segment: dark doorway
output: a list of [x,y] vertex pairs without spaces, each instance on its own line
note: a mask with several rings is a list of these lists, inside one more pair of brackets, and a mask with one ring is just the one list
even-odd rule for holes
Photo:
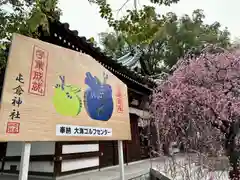
[[[117,141],[101,141],[99,142],[100,160],[100,168],[104,168],[105,167],[117,165],[119,164],[118,159],[118,145]],[[123,141],[123,148],[124,158],[124,162],[127,163],[127,150],[126,141]]]
[[0,142],[0,161],[2,165],[1,167],[0,165],[0,172],[3,171],[4,165],[4,158],[6,155],[7,143],[4,143]]
[[114,141],[99,141],[99,148],[100,154],[99,167],[101,168],[109,166],[112,166],[116,164],[115,153]]
[[[123,141],[123,148],[124,158],[124,162],[127,163],[135,161],[141,160],[140,149],[140,139],[138,127],[138,116],[133,114],[130,114],[131,132],[132,141]],[[99,141],[99,145],[100,159],[99,164],[100,162],[100,168],[111,166],[118,165],[118,145],[117,141]]]
[[131,141],[126,141],[127,147],[127,162],[131,162],[141,160],[140,151],[140,139],[138,127],[138,116],[134,114],[130,114],[131,131],[132,139]]

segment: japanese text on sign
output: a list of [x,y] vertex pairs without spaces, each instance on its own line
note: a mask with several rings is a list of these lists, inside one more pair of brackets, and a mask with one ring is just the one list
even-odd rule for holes
[[20,130],[20,123],[18,122],[8,122],[7,125],[6,133],[9,134],[18,134]]
[[48,142],[79,141],[100,141],[131,140],[131,131],[129,111],[128,88],[126,84],[109,70],[103,66],[92,56],[62,47],[36,39],[31,38],[18,34],[13,34],[11,44],[8,55],[8,63],[6,67],[1,99],[0,118],[0,142]]
[[32,63],[30,79],[29,88],[29,93],[37,95],[43,96],[45,95],[46,79],[47,68],[48,60],[48,52],[36,46],[34,46]]
[[23,74],[19,73],[15,80],[19,83],[17,85],[14,89],[13,87],[14,96],[13,96],[11,104],[12,104],[13,108],[9,115],[10,120],[13,120],[20,119],[20,113],[19,108],[20,106],[23,102],[21,98],[21,96],[24,92],[23,88],[22,87],[23,83],[24,85],[24,80],[22,75]]
[[123,100],[122,93],[120,87],[117,88],[116,99],[116,105],[117,111],[118,113],[122,113],[123,111]]
[[99,136],[112,136],[112,128],[102,128],[94,127],[84,126],[66,125],[59,124],[57,125],[56,126],[56,135],[59,136]]

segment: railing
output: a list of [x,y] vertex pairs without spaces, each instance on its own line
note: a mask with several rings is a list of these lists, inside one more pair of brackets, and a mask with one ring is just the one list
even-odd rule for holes
[[[219,174],[221,175],[216,175],[219,180],[220,177],[227,168],[228,170],[228,166],[226,162],[226,157],[212,157],[206,156],[206,155],[195,150],[191,150],[187,155],[187,157],[183,157],[183,161],[176,156],[169,156],[169,158],[164,158],[162,163],[158,164],[156,171],[152,166],[152,159],[153,155],[162,156],[164,156],[163,155],[156,151],[152,150],[150,152],[150,156],[151,170],[150,172],[151,176],[154,176],[153,180],[167,180],[171,177],[172,173],[176,175],[179,173],[184,175],[185,173],[186,177],[190,177],[194,178],[195,176],[198,177],[207,176],[212,174],[212,172],[223,171]],[[170,176],[168,177],[164,176],[165,172],[169,172],[165,175],[169,174]],[[165,165],[166,166],[171,166],[166,169]]]
[[147,173],[143,174],[139,176],[133,178],[127,179],[130,180],[150,180],[150,173]]
[[165,176],[158,171],[154,170],[155,169],[150,169],[150,179],[153,180],[171,180],[171,179]]

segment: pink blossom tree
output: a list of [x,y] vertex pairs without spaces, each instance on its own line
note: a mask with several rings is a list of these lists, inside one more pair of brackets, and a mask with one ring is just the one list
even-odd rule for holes
[[229,174],[230,179],[240,179],[240,139],[239,135],[240,119],[240,53],[235,50],[230,52],[212,53],[202,53],[199,57],[181,59],[176,66],[174,72],[156,88],[152,96],[151,109],[153,119],[158,129],[159,139],[161,143],[167,143],[175,141],[183,143],[186,149],[192,149],[202,151],[200,152],[213,155],[224,154],[228,156],[231,167]]

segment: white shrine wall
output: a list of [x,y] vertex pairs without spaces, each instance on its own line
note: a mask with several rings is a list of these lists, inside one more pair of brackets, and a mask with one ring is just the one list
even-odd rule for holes
[[[61,168],[61,172],[64,172],[78,170],[89,168],[91,168],[99,166],[99,156],[94,156],[92,157],[83,157],[74,159],[64,160],[62,162]],[[96,143],[92,144],[67,144],[62,146],[62,153],[64,157],[64,155],[75,154],[84,153],[95,152],[99,152],[99,144],[96,140]]]
[[[31,146],[31,156],[50,155],[54,155],[55,153],[55,142],[33,142]],[[54,171],[54,163],[51,161],[31,161],[29,165],[29,171],[34,172],[40,172],[53,173]],[[8,142],[7,144],[6,157],[7,159],[11,157],[21,156],[22,144],[21,142]],[[7,161],[4,163],[4,167],[3,170],[5,171],[9,171],[14,167],[18,172],[20,165],[20,161]]]

